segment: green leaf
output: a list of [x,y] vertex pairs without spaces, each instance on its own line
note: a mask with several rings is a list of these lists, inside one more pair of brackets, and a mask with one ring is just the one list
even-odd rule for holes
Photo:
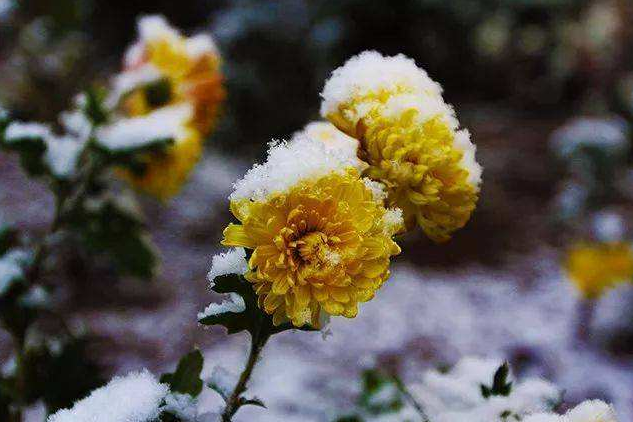
[[98,254],[104,254],[110,257],[121,274],[125,274],[144,279],[151,279],[154,275],[158,262],[155,251],[139,215],[114,198],[94,199],[89,206],[80,207],[69,219],[70,226],[78,235],[89,251]]
[[403,404],[402,396],[395,381],[392,377],[384,375],[377,370],[365,370],[362,375],[362,392],[359,398],[359,406],[372,415],[378,415],[396,412],[402,408]]
[[160,383],[165,383],[169,385],[172,392],[176,392],[184,394],[188,394],[194,397],[198,396],[202,390],[203,382],[200,376],[203,365],[203,357],[200,351],[196,349],[183,357],[179,362],[176,371],[172,373],[163,374],[160,379]]
[[44,174],[47,168],[43,160],[44,154],[46,150],[46,144],[43,138],[34,136],[32,137],[21,137],[8,140],[3,136],[2,142],[1,146],[6,150],[16,152],[18,153],[20,160],[20,164],[27,173],[32,176],[38,176]]
[[242,275],[236,274],[220,275],[214,279],[212,290],[221,294],[236,294],[240,296],[244,303],[244,309],[238,312],[229,309],[224,312],[213,312],[203,316],[198,321],[204,325],[218,325],[225,326],[229,335],[243,331],[247,331],[253,336],[257,335],[262,327],[270,334],[276,334],[285,331],[295,329],[306,331],[319,331],[308,325],[300,327],[296,327],[289,323],[285,323],[275,327],[272,321],[272,317],[260,309],[257,303],[257,297],[250,283]]
[[50,413],[62,408],[68,408],[76,401],[86,396],[93,390],[105,384],[106,380],[101,367],[96,362],[90,349],[93,339],[88,337],[72,338],[64,342],[60,350],[50,350],[50,359],[46,371],[47,375],[42,399]]
[[241,397],[240,401],[242,405],[250,405],[259,407],[263,408],[267,408],[266,406],[260,398],[255,397],[247,399],[248,398]]
[[82,108],[84,113],[93,124],[94,126],[98,126],[107,123],[109,114],[105,105],[106,90],[102,88],[90,88],[85,93],[85,101]]
[[496,371],[493,377],[493,382],[491,388],[481,383],[481,393],[484,398],[488,398],[492,396],[507,396],[511,393],[512,387],[512,382],[508,382],[507,380],[509,376],[509,366],[508,362],[504,362]]

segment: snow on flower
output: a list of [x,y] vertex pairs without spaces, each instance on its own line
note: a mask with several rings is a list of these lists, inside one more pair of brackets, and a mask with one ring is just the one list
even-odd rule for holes
[[372,190],[362,180],[354,158],[344,150],[327,148],[322,141],[308,137],[298,137],[291,142],[271,144],[267,162],[254,166],[235,186],[235,190],[231,196],[231,211],[240,223],[230,225],[225,229],[222,243],[227,246],[237,246],[253,250],[245,278],[253,284],[260,307],[267,313],[273,315],[273,322],[277,325],[289,320],[296,326],[307,324],[320,327],[325,314],[355,317],[358,311],[358,303],[370,300],[389,276],[390,257],[401,251],[391,237],[401,228],[390,223],[392,219],[384,217],[387,211],[381,201],[376,199]]
[[48,417],[47,422],[149,422],[158,417],[161,410],[161,404],[169,392],[168,385],[160,384],[152,374],[145,370],[140,372],[134,372],[122,377],[116,377],[105,386],[93,391],[89,396],[75,403],[71,409],[63,409]]
[[268,152],[268,160],[264,163],[253,166],[244,177],[234,184],[234,190],[229,199],[233,202],[248,199],[257,201],[265,199],[272,194],[286,191],[293,186],[304,180],[308,180],[327,175],[332,172],[345,173],[347,168],[356,168],[360,165],[355,155],[350,155],[348,150],[336,148],[329,148],[317,139],[304,136],[297,136],[290,142],[271,142]]
[[[201,157],[204,139],[214,127],[218,112],[225,95],[220,68],[220,57],[213,41],[208,35],[201,34],[191,37],[184,37],[161,16],[147,16],[138,21],[139,39],[129,49],[125,56],[124,69],[112,82],[112,91],[106,103],[124,119],[113,124],[113,130],[119,130],[130,136],[126,138],[117,133],[105,133],[113,143],[132,146],[135,141],[147,142],[153,139],[150,135],[170,134],[175,140],[174,144],[156,153],[146,154],[142,159],[145,168],[140,172],[121,170],[121,174],[137,188],[161,199],[168,199],[178,192]],[[178,117],[171,114],[174,109],[180,110],[188,108],[187,115]]]
[[441,87],[411,60],[402,55],[388,58],[370,50],[352,58],[342,67],[335,70],[323,89],[321,114],[340,129],[360,142],[359,156],[370,165],[364,174],[374,180],[382,182],[387,186],[389,205],[402,208],[408,229],[418,224],[428,236],[437,241],[449,240],[451,233],[465,225],[474,209],[478,198],[482,169],[475,159],[475,147],[468,131],[460,129],[452,107],[443,101]]

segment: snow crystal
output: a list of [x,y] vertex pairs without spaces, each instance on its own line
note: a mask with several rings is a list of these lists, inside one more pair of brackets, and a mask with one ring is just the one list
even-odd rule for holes
[[246,254],[244,248],[231,248],[229,251],[213,256],[211,268],[207,275],[207,279],[212,283],[216,277],[223,275],[234,274],[244,274],[248,269],[246,258]]
[[186,104],[181,104],[162,108],[144,116],[119,120],[111,125],[100,128],[96,134],[97,141],[101,144],[112,150],[123,150],[142,147],[155,141],[161,139],[177,139],[182,129],[182,125],[190,119],[192,114],[192,109],[190,105]]
[[195,398],[188,394],[170,393],[165,398],[165,403],[161,410],[168,412],[177,417],[183,422],[198,422],[198,404]]
[[386,212],[383,217],[382,225],[384,226],[385,234],[391,235],[396,232],[397,232],[399,228],[404,226],[403,211],[399,208],[389,208]]
[[408,93],[419,94],[426,93],[437,96],[441,95],[442,90],[439,84],[433,81],[424,70],[416,66],[415,61],[401,54],[393,57],[386,57],[375,51],[366,51],[350,59],[341,67],[333,71],[331,77],[326,83],[322,93],[323,102],[321,106],[321,115],[325,117],[329,114],[337,111],[339,105],[348,101],[362,92],[376,92],[382,90],[396,91],[405,89]]
[[604,242],[612,242],[621,241],[624,237],[625,231],[625,223],[622,216],[612,211],[602,210],[604,211],[597,212],[593,217],[592,226],[593,233],[596,238],[597,239]]
[[244,299],[239,295],[235,293],[229,293],[230,299],[221,302],[220,304],[214,303],[209,304],[205,309],[205,310],[197,315],[199,320],[207,317],[229,312],[236,313],[241,313],[246,309]]
[[148,422],[159,416],[161,403],[169,392],[168,385],[160,384],[152,374],[145,370],[140,372],[131,373],[123,377],[116,377],[105,386],[93,391],[89,396],[75,403],[72,408],[60,410],[48,418],[47,422]]
[[5,132],[5,138],[7,142],[10,142],[23,139],[38,139],[36,138],[45,139],[52,136],[50,126],[38,123],[28,122],[14,122],[9,124]]
[[48,166],[52,174],[60,178],[68,178],[74,174],[79,156],[83,148],[83,143],[70,136],[60,137],[52,136],[46,139],[46,144],[47,148],[44,157],[44,161]]
[[262,164],[257,164],[250,169],[243,178],[234,184],[234,191],[230,196],[231,200],[249,199],[256,200],[263,200],[272,193],[283,192],[303,180],[324,176],[332,172],[341,172],[350,167],[358,168],[358,158],[349,156],[349,151],[328,148],[321,142],[315,139],[300,136],[295,138],[290,142],[272,142],[269,148],[267,161]]
[[384,184],[370,179],[366,177],[362,179],[365,185],[372,193],[373,199],[377,202],[381,202],[385,200],[387,196],[386,190]]

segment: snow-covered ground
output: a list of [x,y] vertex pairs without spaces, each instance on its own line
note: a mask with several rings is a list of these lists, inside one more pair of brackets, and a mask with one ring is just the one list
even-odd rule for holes
[[[622,421],[633,420],[633,359],[624,360],[609,355],[600,349],[601,339],[619,329],[633,298],[633,287],[627,286],[611,292],[598,306],[594,328],[593,345],[579,345],[575,339],[576,296],[559,272],[555,256],[547,251],[524,258],[534,261],[536,274],[527,287],[509,271],[497,271],[484,268],[465,268],[456,273],[418,270],[407,265],[398,265],[393,275],[373,301],[364,305],[355,320],[334,319],[330,327],[333,333],[324,340],[321,335],[310,333],[285,333],[273,339],[254,375],[250,391],[268,403],[269,411],[253,408],[241,410],[236,421],[325,421],[339,409],[348,409],[359,386],[359,370],[386,355],[397,355],[404,378],[413,382],[421,377],[424,369],[438,363],[455,363],[462,355],[474,355],[521,361],[521,373],[545,377],[565,390],[565,402],[570,405],[587,398],[601,398],[614,403]],[[236,372],[242,366],[246,352],[247,337],[236,337],[206,350],[207,373],[217,361]]]

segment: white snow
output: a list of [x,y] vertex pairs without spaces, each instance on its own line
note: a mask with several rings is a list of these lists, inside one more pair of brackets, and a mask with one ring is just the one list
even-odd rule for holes
[[65,179],[71,177],[75,172],[78,159],[80,154],[83,149],[84,143],[73,137],[69,136],[60,137],[52,136],[46,139],[46,151],[44,155],[44,161],[48,166],[52,174],[57,177]]
[[140,18],[137,23],[138,31],[141,40],[145,41],[165,37],[177,39],[181,36],[178,31],[170,25],[164,16],[160,15],[148,15]]
[[629,130],[627,122],[618,117],[606,118],[581,117],[572,119],[562,127],[553,132],[550,139],[550,144],[557,155],[562,158],[569,158],[581,149],[586,147],[599,148],[613,156],[619,156],[624,154],[630,149],[630,142],[628,138]]
[[587,400],[569,411],[569,412],[562,416],[552,413],[542,413],[531,415],[525,418],[523,422],[619,422],[612,407],[606,403],[600,400]]
[[311,138],[298,136],[290,142],[272,142],[269,147],[268,156],[266,163],[254,165],[243,178],[234,184],[234,191],[230,196],[231,200],[249,199],[256,200],[262,200],[274,193],[283,192],[303,180],[321,177],[334,172],[341,172],[350,167],[358,168],[358,160],[355,156],[351,157],[348,151],[344,150],[327,148],[321,141]]
[[421,383],[409,386],[409,390],[428,415],[431,420],[441,422],[455,422],[459,421],[480,422],[503,422],[500,416],[505,412],[510,412],[514,415],[521,417],[527,414],[551,409],[552,404],[557,402],[561,396],[561,391],[552,384],[541,379],[533,378],[514,382],[510,396],[492,396],[486,399],[481,392],[481,385],[491,386],[495,372],[503,362],[501,360],[470,357],[464,357],[447,373],[441,373],[436,370],[429,370],[423,375]]
[[111,150],[122,150],[140,148],[159,139],[167,139],[171,138],[177,140],[183,125],[192,117],[192,107],[188,104],[180,104],[159,109],[149,114],[144,116],[126,119],[121,119],[110,125],[98,129],[96,133],[97,142]]
[[203,312],[199,313],[197,317],[200,320],[207,317],[221,314],[230,312],[233,313],[241,313],[246,309],[244,299],[239,295],[235,293],[230,293],[229,295],[230,299],[223,301],[219,304],[215,303],[212,303],[207,306]]
[[613,211],[603,210],[594,214],[592,224],[592,231],[597,240],[604,242],[615,242],[623,240],[626,232],[626,226],[623,217],[619,214]]
[[[363,362],[382,356],[399,356],[400,373],[407,385],[421,382],[424,371],[439,364],[457,362],[463,356],[473,355],[512,360],[514,356],[525,356],[521,372],[523,378],[544,378],[565,391],[565,404],[574,404],[586,399],[599,397],[613,404],[621,421],[633,420],[633,363],[627,359],[613,357],[603,350],[601,341],[608,341],[612,318],[594,325],[594,345],[578,345],[575,339],[577,296],[561,272],[557,254],[550,250],[541,250],[520,258],[511,257],[510,271],[470,265],[458,271],[447,272],[395,264],[390,278],[371,301],[361,305],[358,317],[354,319],[333,318],[329,328],[333,333],[325,342],[315,333],[289,332],[275,336],[267,346],[249,385],[249,391],[263,400],[269,409],[245,408],[236,416],[236,422],[255,420],[262,422],[316,422],[332,420],[348,411],[358,392]],[[230,370],[241,371],[246,357],[247,336],[236,335],[208,349],[204,355],[209,362],[222,356],[222,363]],[[608,310],[621,325],[631,301],[613,301],[633,288],[624,284],[613,290],[596,309],[596,323]],[[304,399],[297,401],[296,391],[301,391]]]
[[362,180],[367,188],[372,192],[373,199],[377,202],[382,202],[386,199],[387,195],[385,185],[379,182],[375,181],[365,177]]
[[93,391],[89,396],[75,403],[72,408],[61,410],[48,417],[47,422],[148,422],[159,416],[161,403],[169,392],[168,385],[160,384],[152,374],[145,370],[140,372],[134,372],[122,377],[115,377],[105,386]]
[[122,97],[131,91],[138,88],[160,80],[163,76],[157,68],[151,64],[148,63],[141,66],[136,67],[130,70],[125,71],[117,75],[112,82],[111,91],[106,102],[109,107],[115,107]]
[[25,251],[19,250],[13,250],[6,253],[0,257],[0,296],[7,292],[12,286],[16,282],[24,277],[23,267],[28,259],[28,255]]
[[454,146],[463,152],[463,156],[460,164],[468,171],[468,182],[473,186],[478,188],[481,185],[483,168],[476,160],[475,156],[476,152],[476,145],[471,142],[470,138],[470,134],[468,130],[463,129],[456,132],[455,135]]
[[211,268],[207,275],[207,279],[213,284],[215,278],[222,275],[235,274],[244,274],[248,269],[246,258],[246,254],[244,248],[231,248],[229,251],[213,256]]
[[221,396],[225,398],[230,397],[232,391],[238,382],[239,376],[232,372],[221,366],[215,366],[212,371],[211,375],[208,379],[208,383],[213,385],[216,390]]
[[385,234],[392,235],[397,232],[399,228],[404,226],[403,211],[399,208],[388,208],[383,218],[382,225],[385,231]]
[[210,35],[206,34],[198,34],[188,38],[185,45],[188,55],[193,58],[199,57],[208,54],[218,55],[218,49],[213,39]]
[[169,393],[165,398],[165,403],[160,410],[169,412],[180,419],[181,422],[199,422],[198,417],[198,404],[196,399],[189,394]]
[[383,90],[393,91],[404,90],[409,93],[416,94],[426,93],[436,96],[440,96],[442,92],[441,86],[432,80],[424,70],[416,66],[415,61],[401,54],[396,56],[384,56],[375,51],[366,51],[351,58],[341,67],[333,71],[331,76],[326,83],[321,95],[323,99],[321,107],[321,114],[324,118],[329,114],[336,111],[339,105],[348,101],[360,93],[377,92]]
[[38,138],[45,139],[52,136],[50,126],[38,123],[28,122],[12,122],[7,126],[5,133],[5,138],[7,142],[10,142],[23,139],[34,139]]

